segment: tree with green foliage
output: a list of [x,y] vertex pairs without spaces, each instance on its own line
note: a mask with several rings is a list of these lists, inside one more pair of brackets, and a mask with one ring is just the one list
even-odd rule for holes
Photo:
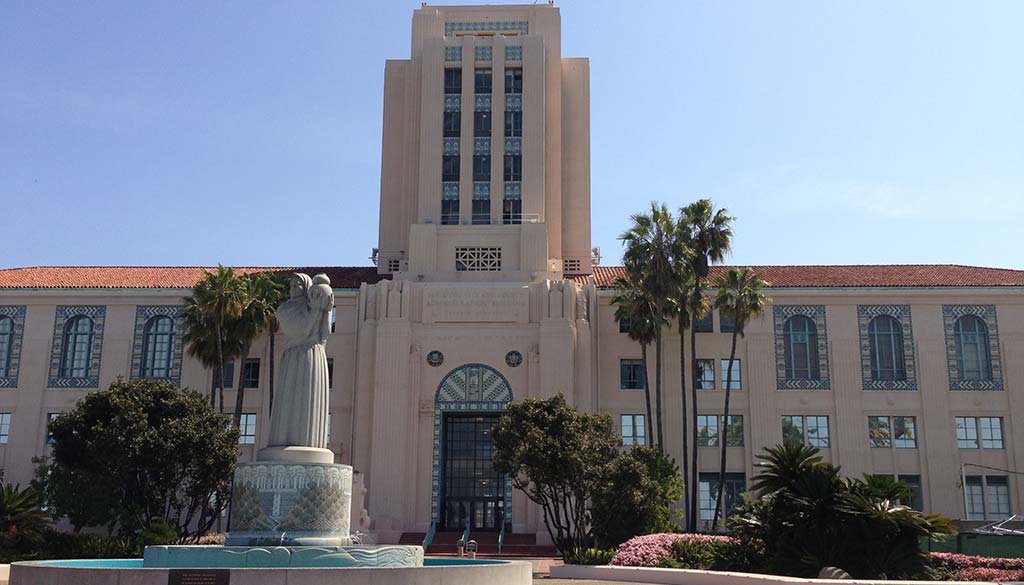
[[767,557],[767,570],[774,574],[813,578],[825,567],[838,567],[858,579],[929,579],[935,576],[919,546],[920,539],[955,533],[951,520],[938,514],[927,515],[900,504],[899,500],[909,496],[909,491],[903,483],[870,479],[842,478],[838,467],[824,461],[816,448],[794,443],[785,443],[765,450],[759,457],[763,471],[753,480],[752,489],[759,493],[755,499],[748,498],[727,522],[734,536],[750,547],[763,546]]
[[76,530],[99,525],[135,542],[147,530],[160,523],[172,526],[181,540],[207,532],[229,500],[232,476],[238,452],[238,430],[230,426],[230,418],[215,411],[200,393],[162,381],[151,380],[118,381],[107,389],[90,392],[71,410],[51,421],[49,429],[53,439],[52,458],[39,462],[34,483],[55,518],[67,518]]
[[645,419],[645,436],[648,441],[659,447],[652,431],[653,425],[651,392],[648,373],[648,348],[655,338],[654,325],[654,308],[650,297],[640,284],[640,276],[634,266],[626,266],[626,275],[615,280],[615,295],[610,302],[615,308],[614,317],[617,323],[627,325],[627,337],[640,344],[646,414]]
[[738,338],[744,336],[746,327],[750,320],[761,313],[770,300],[762,291],[766,284],[756,273],[747,268],[731,269],[725,274],[716,279],[717,296],[714,303],[723,316],[733,317],[734,323],[729,360],[725,378],[725,392],[720,441],[720,466],[718,488],[712,524],[712,531],[716,531],[723,504],[727,458],[728,434],[732,426],[729,419],[730,411],[731,388]]
[[39,543],[50,523],[49,517],[42,509],[42,499],[40,494],[32,485],[23,489],[18,485],[5,483],[0,485],[0,548],[7,549],[17,549]]
[[594,535],[598,545],[604,548],[614,548],[633,537],[648,534],[678,531],[679,527],[676,523],[677,512],[673,507],[683,495],[683,484],[674,460],[662,451],[645,446],[635,446],[619,454],[609,466],[605,483],[599,487],[593,497],[593,513]]
[[276,329],[276,311],[283,298],[284,284],[281,278],[267,273],[244,274],[240,279],[243,293],[240,300],[241,309],[237,317],[228,318],[225,323],[225,337],[230,340],[231,345],[238,348],[237,361],[240,365],[238,369],[238,381],[232,422],[236,427],[240,425],[246,386],[245,365],[253,342],[260,333],[270,332],[270,344],[271,376],[273,376],[274,340]]
[[199,360],[204,366],[214,370],[210,397],[211,406],[215,405],[219,393],[219,411],[224,412],[224,367],[230,356],[238,354],[241,349],[239,339],[226,339],[226,327],[228,320],[240,317],[243,310],[246,292],[245,285],[232,268],[219,265],[216,272],[204,271],[204,277],[194,285],[191,296],[185,298],[183,317],[186,329],[183,339],[187,346],[188,355]]
[[492,432],[495,449],[494,464],[496,470],[511,476],[514,486],[541,508],[545,525],[553,542],[563,557],[575,550],[590,548],[593,542],[592,498],[607,481],[608,469],[618,454],[621,441],[608,414],[583,414],[568,406],[563,395],[559,394],[549,399],[527,399],[510,404]]

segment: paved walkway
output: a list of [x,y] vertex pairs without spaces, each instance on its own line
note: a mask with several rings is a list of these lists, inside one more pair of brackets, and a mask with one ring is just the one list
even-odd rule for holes
[[604,581],[594,580],[582,580],[560,579],[554,579],[546,577],[539,577],[535,576],[533,581],[535,585],[639,585],[635,582]]

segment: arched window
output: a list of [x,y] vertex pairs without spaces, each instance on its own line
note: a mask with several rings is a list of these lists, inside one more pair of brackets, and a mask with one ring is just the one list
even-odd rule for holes
[[807,316],[801,315],[796,315],[787,319],[784,324],[784,350],[786,377],[790,379],[819,380],[820,376],[817,336],[817,328],[815,322]]
[[164,315],[159,315],[151,318],[146,324],[143,335],[142,356],[142,362],[140,370],[140,378],[169,378],[173,361],[174,341],[174,321],[171,317]]
[[79,315],[68,320],[64,326],[62,352],[59,373],[60,377],[67,378],[88,378],[91,374],[91,360],[95,325],[92,319],[83,315]]
[[10,317],[0,316],[0,379],[9,376],[12,353],[14,342],[14,321]]
[[880,315],[873,318],[868,324],[868,336],[870,347],[871,371],[872,379],[877,381],[906,380],[906,372],[902,325],[897,319],[889,315]]
[[984,321],[979,317],[974,315],[966,315],[957,319],[955,323],[955,338],[957,358],[957,365],[961,380],[992,380],[992,375],[988,328]]

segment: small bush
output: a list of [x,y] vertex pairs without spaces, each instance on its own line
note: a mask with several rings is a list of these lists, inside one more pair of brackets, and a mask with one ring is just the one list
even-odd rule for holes
[[657,569],[658,568],[681,569],[688,568],[674,558],[670,557],[664,557],[659,559],[656,565]]
[[585,549],[573,549],[566,555],[565,562],[568,564],[581,565],[608,565],[616,554],[614,550],[594,548],[589,548]]
[[719,542],[706,539],[681,538],[672,543],[672,550],[681,568],[706,570],[711,568],[716,555],[716,546]]
[[[717,545],[733,542],[730,537],[714,535],[686,534],[667,534],[663,533],[635,537],[622,544],[610,564],[620,566],[653,567],[657,566],[660,560],[667,557],[678,561],[683,565],[693,567],[693,558],[680,558],[673,547],[675,543],[682,540],[699,549],[703,545],[713,549]],[[679,545],[685,548],[689,545]]]
[[712,564],[712,569],[722,571],[729,571],[751,573],[760,573],[764,572],[767,560],[765,549],[762,544],[754,541],[744,543],[732,538],[717,544],[714,548],[714,558]]
[[929,557],[930,563],[940,574],[952,580],[963,581],[1024,581],[1024,559],[1016,558],[994,558],[973,556],[953,553],[931,553]]

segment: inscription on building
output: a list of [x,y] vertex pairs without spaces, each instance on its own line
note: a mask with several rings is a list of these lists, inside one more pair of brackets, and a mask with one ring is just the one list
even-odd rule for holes
[[424,300],[423,323],[446,322],[512,322],[525,323],[529,321],[529,291],[526,287],[516,288],[472,288],[450,287],[429,287],[424,292]]

